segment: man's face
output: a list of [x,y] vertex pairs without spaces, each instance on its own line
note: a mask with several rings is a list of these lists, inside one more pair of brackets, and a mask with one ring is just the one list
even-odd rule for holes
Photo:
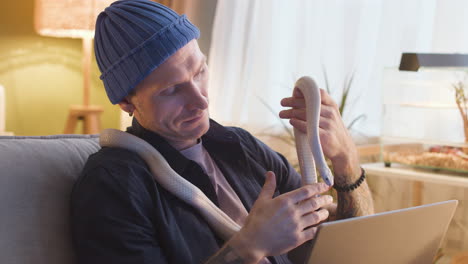
[[157,133],[165,138],[171,145],[180,150],[187,148],[195,144],[197,139],[208,131],[209,125],[207,84],[208,80],[208,71],[206,63],[206,58],[200,50],[196,40],[192,40],[169,58],[135,87],[135,94],[127,97],[128,106],[122,106],[127,103],[119,103],[124,110],[128,107],[133,107],[135,117],[143,127]]

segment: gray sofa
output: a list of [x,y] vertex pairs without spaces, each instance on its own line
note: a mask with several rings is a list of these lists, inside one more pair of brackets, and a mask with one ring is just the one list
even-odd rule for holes
[[97,151],[99,147],[97,135],[59,135],[38,137],[0,136],[0,263],[11,264],[67,264],[74,263],[74,256],[72,248],[70,233],[69,204],[71,189],[89,155]]

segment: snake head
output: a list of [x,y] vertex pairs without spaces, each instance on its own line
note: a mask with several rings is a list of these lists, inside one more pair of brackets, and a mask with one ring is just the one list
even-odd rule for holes
[[334,184],[334,178],[332,173],[330,169],[327,167],[325,170],[320,173],[321,176],[324,182],[329,186],[333,186]]

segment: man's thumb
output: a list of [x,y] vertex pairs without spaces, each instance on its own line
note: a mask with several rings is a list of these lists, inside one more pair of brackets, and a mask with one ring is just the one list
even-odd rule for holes
[[259,197],[270,198],[272,198],[275,192],[276,186],[276,179],[275,175],[272,171],[268,171],[265,176],[265,182],[262,189],[260,194]]

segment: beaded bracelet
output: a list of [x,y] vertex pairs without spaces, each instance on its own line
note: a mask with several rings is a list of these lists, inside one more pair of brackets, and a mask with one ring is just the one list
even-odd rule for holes
[[359,187],[365,179],[366,178],[365,171],[361,166],[361,175],[357,181],[351,185],[339,186],[335,184],[333,187],[335,189],[339,192],[349,192]]

